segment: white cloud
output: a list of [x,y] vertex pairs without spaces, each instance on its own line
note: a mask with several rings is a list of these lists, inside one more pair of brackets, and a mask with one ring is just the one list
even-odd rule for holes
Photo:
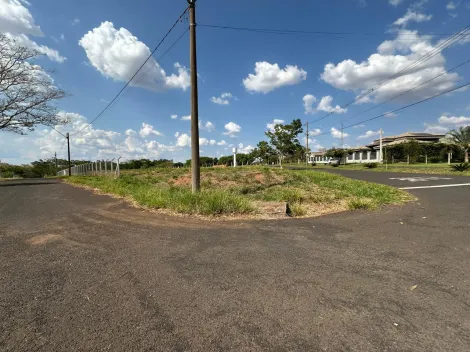
[[60,55],[58,51],[50,48],[46,46],[38,44],[23,34],[13,35],[9,33],[6,33],[6,36],[14,40],[18,45],[30,48],[37,51],[46,56],[51,60],[62,63],[67,59]]
[[80,24],[80,22],[81,22],[79,18],[76,18],[71,21],[72,26],[74,26]]
[[[341,131],[333,127],[332,127],[330,131],[331,132],[331,136],[334,138],[341,138]],[[349,136],[349,134],[345,132],[343,132],[343,137],[345,138]]]
[[342,113],[346,113],[348,109],[344,109],[337,105],[334,108],[332,105],[333,98],[330,96],[326,96],[322,98],[317,107],[318,112],[319,111],[323,111],[331,113],[332,112],[341,114]]
[[254,148],[250,145],[244,146],[244,144],[242,143],[240,143],[237,148],[237,153],[244,154],[248,154],[252,152]]
[[162,136],[162,133],[154,129],[155,128],[151,125],[146,123],[142,123],[142,127],[140,131],[139,132],[140,136],[144,138],[147,137],[149,137],[151,135]]
[[282,70],[277,63],[273,64],[263,61],[265,62],[256,62],[255,67],[255,74],[250,74],[243,81],[246,90],[253,92],[260,92],[265,94],[283,86],[293,85],[299,83],[307,78],[307,72],[302,69],[300,69],[296,66],[288,65]]
[[172,116],[171,114],[171,119],[177,119],[178,117],[178,115],[177,114],[173,114]]
[[228,93],[222,93],[220,97],[212,97],[211,100],[213,103],[221,105],[229,105],[231,99],[234,99],[234,97],[232,94],[227,92]]
[[280,119],[274,119],[274,120],[266,125],[266,128],[270,131],[274,131],[274,129],[275,125],[280,124],[284,124],[285,122],[284,120]]
[[365,132],[364,134],[357,137],[358,140],[363,139],[367,139],[380,135],[380,130],[376,131],[368,130],[370,131]]
[[[325,148],[315,139],[309,138],[308,140],[309,146],[309,150],[312,151],[320,151],[318,150]],[[306,137],[303,137],[303,145],[306,145]]]
[[[135,37],[126,28],[115,29],[113,23],[109,22],[103,22],[100,26],[87,33],[79,40],[79,45],[83,47],[90,62],[98,71],[106,77],[111,78],[117,81],[128,81],[151,53],[149,48]],[[178,88],[185,90],[190,86],[190,77],[187,69],[178,63],[173,64],[178,73],[168,76],[165,72],[153,58],[150,58],[137,76],[132,80],[131,85],[154,91],[163,91]]]
[[409,9],[408,9],[406,14],[402,17],[398,19],[394,22],[394,25],[401,26],[405,27],[408,23],[409,22],[415,22],[420,23],[426,21],[428,21],[432,19],[432,15],[427,15],[413,11]]
[[445,134],[450,130],[450,128],[445,126],[429,124],[426,123],[424,124],[426,128],[425,131],[426,133]]
[[403,0],[389,0],[389,4],[393,6],[397,6],[403,2]]
[[210,140],[209,143],[212,147],[213,146],[217,144],[217,141],[215,140]]
[[233,122],[229,122],[224,126],[226,131],[222,134],[227,135],[231,137],[235,137],[237,136],[235,135],[241,131],[241,127],[237,124]]
[[316,109],[312,107],[314,103],[317,102],[317,98],[313,95],[312,94],[308,94],[304,96],[303,99],[305,114],[312,114],[316,112]]
[[390,118],[394,118],[398,116],[399,116],[399,114],[391,112],[386,112],[388,113],[385,113],[384,117]]
[[[418,35],[417,31],[403,30],[398,30],[397,37],[393,40],[384,41],[378,48],[378,52],[373,54],[365,61],[358,63],[350,59],[345,60],[337,64],[330,63],[326,65],[324,71],[321,75],[321,79],[330,84],[336,88],[360,93],[375,87],[402,70],[406,69],[421,57],[435,49],[435,45],[431,44],[431,37]],[[382,102],[395,97],[433,78],[446,71],[445,66],[445,57],[440,53],[411,70],[409,74],[404,75],[383,85],[370,94],[362,103],[367,101]],[[404,102],[414,101],[432,96],[452,88],[460,78],[457,73],[447,73],[434,80],[432,84],[424,85],[398,98],[397,101]]]
[[218,142],[217,145],[219,146],[223,146],[227,144],[225,140],[222,140]]
[[36,25],[30,11],[24,6],[25,4],[18,0],[0,0],[0,33],[9,33],[14,35],[19,34],[24,34],[36,36],[42,36],[44,35],[39,26]]
[[179,134],[175,135],[177,137],[176,146],[179,147],[189,147],[191,144],[191,137],[187,134]]
[[19,45],[33,49],[45,55],[52,60],[61,63],[65,61],[65,57],[61,56],[57,51],[46,46],[37,44],[37,43],[29,38],[28,35],[43,37],[44,35],[39,26],[36,25],[30,12],[26,6],[30,5],[29,3],[21,0],[0,0],[0,33],[6,34],[11,39],[15,40]]
[[459,117],[453,116],[449,117],[445,116],[441,116],[438,120],[439,123],[445,125],[470,125],[470,117],[461,116]]
[[181,120],[186,121],[190,121],[191,119],[191,115],[184,115],[186,116],[182,116],[181,119]]
[[[70,133],[71,152],[73,160],[87,160],[110,159],[122,156],[123,160],[138,158],[144,158],[155,159],[161,157],[163,153],[171,153],[177,150],[174,145],[165,145],[153,140],[147,141],[141,138],[138,132],[131,129],[122,134],[111,130],[97,129],[92,126],[88,126],[89,121],[82,115],[75,113],[61,111],[58,116],[71,122],[67,125],[59,125],[54,127],[63,134]],[[11,155],[14,163],[25,163],[42,158],[51,158],[56,151],[59,158],[66,158],[66,148],[64,137],[51,128],[40,128],[24,137],[13,134],[7,134],[0,139],[0,147],[3,155]]]
[[461,126],[470,126],[470,117],[462,116],[449,116],[443,115],[437,120],[437,124],[433,124],[425,123],[424,124],[426,128],[425,132],[432,133],[446,134],[449,130],[457,128]]
[[325,96],[321,99],[316,108],[313,107],[313,103],[317,102],[316,97],[310,94],[305,95],[303,98],[305,114],[314,114],[318,112],[318,111],[322,111],[330,113],[346,113],[348,109],[344,109],[337,105],[334,108],[332,105],[333,98],[330,96]]
[[309,130],[309,136],[316,136],[320,134],[321,134],[321,130],[319,129],[312,129],[314,130]]
[[211,132],[215,129],[215,125],[210,121],[208,121],[204,123],[200,123],[200,128],[209,132]]
[[457,2],[451,1],[447,4],[446,8],[449,10],[455,10],[460,4],[460,2]]

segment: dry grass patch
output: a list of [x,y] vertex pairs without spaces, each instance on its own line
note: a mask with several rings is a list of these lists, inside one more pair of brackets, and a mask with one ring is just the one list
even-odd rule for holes
[[92,187],[106,193],[124,197],[146,208],[170,210],[180,214],[194,214],[213,217],[229,216],[266,217],[264,218],[278,217],[279,211],[265,211],[271,206],[278,204],[280,208],[287,204],[291,217],[306,217],[353,209],[374,209],[383,205],[400,203],[413,199],[410,195],[392,187],[354,180],[327,173],[312,172],[301,170],[284,170],[256,167],[245,167],[243,168],[211,168],[203,169],[201,175],[202,192],[195,194],[191,193],[191,176],[188,169],[162,169],[132,170],[123,172],[120,179],[101,177],[71,177],[66,182]]

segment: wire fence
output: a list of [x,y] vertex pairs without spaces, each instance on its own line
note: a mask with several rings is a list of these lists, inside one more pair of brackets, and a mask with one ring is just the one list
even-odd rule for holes
[[[119,177],[120,175],[120,158],[119,158],[114,162],[115,159],[109,160],[99,160],[95,162],[77,165],[71,167],[70,172],[70,176],[74,176],[78,175],[85,176],[94,176],[105,175]],[[69,168],[57,172],[57,176],[69,176]]]

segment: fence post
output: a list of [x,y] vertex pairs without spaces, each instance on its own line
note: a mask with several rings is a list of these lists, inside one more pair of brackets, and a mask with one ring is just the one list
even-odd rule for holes
[[121,157],[120,156],[117,160],[117,164],[116,173],[117,178],[121,177],[120,176],[120,161]]
[[115,159],[114,157],[112,160],[111,158],[110,171],[112,175],[113,172],[113,162]]

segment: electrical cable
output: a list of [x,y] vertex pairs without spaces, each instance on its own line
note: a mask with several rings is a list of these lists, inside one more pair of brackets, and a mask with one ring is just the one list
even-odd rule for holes
[[[392,113],[395,113],[420,104],[436,98],[441,96],[458,90],[466,87],[470,86],[470,82],[467,83],[453,88],[452,88],[428,98],[422,100],[405,106],[392,111],[387,112],[373,117],[353,124],[344,127],[343,130],[349,128],[380,118],[388,115]],[[331,130],[330,132],[326,132],[316,135],[315,137],[331,134]]]
[[75,136],[79,134],[84,130],[91,125],[107,111],[111,106],[118,98],[121,94],[137,75],[158,49],[176,26],[182,19],[188,10],[187,7],[167,32],[158,44],[146,59],[135,73],[121,89],[117,94],[106,106],[95,118],[80,130],[72,136]]

